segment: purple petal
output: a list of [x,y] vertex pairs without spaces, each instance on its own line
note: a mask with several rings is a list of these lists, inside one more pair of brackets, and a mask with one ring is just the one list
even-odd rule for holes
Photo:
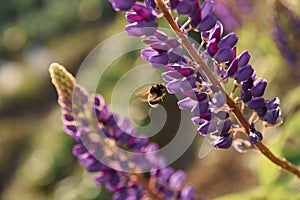
[[169,94],[174,94],[180,92],[181,81],[182,83],[181,79],[174,79],[173,81],[169,82],[166,86],[166,88]]
[[143,22],[144,20],[148,21],[153,20],[155,18],[152,13],[152,9],[150,9],[146,7],[139,4],[135,4],[132,8],[140,17],[141,15]]
[[105,173],[101,173],[100,175],[96,175],[95,180],[93,180],[97,183],[95,184],[102,184],[108,182],[111,177],[111,174]]
[[219,62],[225,62],[233,59],[233,52],[231,48],[229,47],[224,47],[220,49],[219,49],[215,55],[214,56],[215,60],[217,60]]
[[252,99],[252,95],[250,91],[248,90],[244,91],[243,91],[241,95],[241,100],[246,103]]
[[179,2],[179,0],[172,0],[168,1],[170,2],[171,9],[175,9],[176,5],[177,6]]
[[186,98],[182,100],[178,101],[178,103],[177,103],[179,108],[181,109],[185,109],[190,110],[197,105],[198,102],[194,100],[189,97]]
[[255,145],[256,144],[263,139],[263,138],[262,134],[258,131],[253,131],[255,132],[250,132],[249,138],[251,143]]
[[208,44],[207,45],[207,51],[209,55],[213,57],[216,53],[218,50],[218,46],[217,41],[214,37],[214,39],[210,40]]
[[164,32],[157,30],[154,34],[154,36],[158,39],[162,41],[167,41],[168,37]]
[[194,76],[190,76],[188,77],[184,77],[182,80],[182,82],[180,88],[181,93],[189,92],[190,91],[196,88],[196,84],[195,86],[196,81],[196,77]]
[[68,114],[63,114],[63,122],[66,123],[74,121],[74,119],[72,115]]
[[263,96],[265,89],[267,85],[267,81],[265,79],[261,78],[260,78],[256,80],[255,80],[253,84],[253,87],[251,88],[251,92],[254,97],[258,97]]
[[156,5],[155,0],[145,0],[146,7],[150,7],[151,9],[155,9],[156,7]]
[[155,42],[148,45],[153,49],[158,52],[164,52],[170,48],[165,44],[167,43],[163,42],[159,41],[160,42]]
[[213,142],[213,146],[217,148],[221,148],[226,149],[230,147],[232,143],[233,140],[232,135],[228,135],[226,136],[222,136],[218,138],[218,139]]
[[208,132],[210,124],[210,122],[208,121],[204,122],[206,123],[201,124],[197,130],[201,136],[202,135],[205,136]]
[[195,98],[196,96],[196,99],[194,100],[200,101],[207,100],[208,96],[207,93],[204,92],[196,94]]
[[201,15],[201,10],[199,7],[195,12],[192,17],[192,19],[191,23],[190,23],[193,28],[196,28],[199,23],[200,23],[202,18]]
[[238,68],[238,60],[236,59],[234,59],[231,63],[227,71],[227,75],[231,77],[237,72]]
[[95,160],[94,162],[89,164],[90,165],[85,166],[87,171],[90,172],[96,172],[100,171],[100,170],[102,166],[102,165],[99,161]]
[[213,117],[215,117],[215,116],[222,120],[226,120],[229,116],[229,113],[227,111],[223,110],[220,111],[216,113],[213,113]]
[[64,126],[64,130],[67,134],[71,135],[75,135],[75,134],[77,131],[77,129],[75,125],[66,125]]
[[229,135],[228,134],[228,133],[230,129],[232,124],[230,119],[228,118],[225,120],[221,121],[221,122],[218,129],[221,136]]
[[179,170],[177,171],[171,175],[170,180],[169,178],[169,183],[171,187],[177,189],[177,190],[181,188],[182,184],[186,177],[185,172],[181,170]]
[[180,199],[183,200],[194,200],[196,198],[196,194],[195,189],[191,186],[185,186],[181,191],[180,195]]
[[269,111],[265,114],[264,119],[267,122],[272,125],[275,125],[277,122],[278,117],[280,117],[280,109],[273,109]]
[[192,108],[191,112],[192,112],[194,116],[200,116],[202,114],[207,112],[208,110],[209,104],[207,100],[205,100],[198,102],[198,104],[193,108]]
[[265,102],[264,98],[260,97],[255,97],[257,98],[254,98],[248,102],[248,107],[254,110],[257,110],[263,108],[265,106]]
[[239,82],[245,81],[249,79],[252,75],[254,72],[254,70],[251,65],[247,65],[243,67],[238,70],[234,75],[235,80]]
[[181,1],[181,2],[177,4],[176,9],[179,15],[180,14],[190,14],[192,12],[193,6],[192,2],[190,1]]
[[202,12],[201,17],[203,19],[213,12],[214,6],[215,6],[214,1],[210,0],[206,0],[202,3],[201,8]]
[[209,40],[209,33],[211,32],[208,31],[206,32],[201,32],[201,38],[205,40]]
[[177,49],[170,49],[168,52],[168,56],[171,63],[175,63],[181,60],[183,56],[182,50],[179,48],[175,48]]
[[242,86],[243,91],[247,91],[247,90],[252,88],[253,84],[253,80],[254,79],[250,78],[246,81],[243,81]]
[[182,76],[179,72],[175,71],[166,71],[168,72],[163,72],[162,75],[161,74],[163,80],[167,82],[173,81],[175,79],[181,79],[182,77]]
[[167,45],[171,48],[176,48],[180,46],[180,42],[179,44],[178,39],[172,38],[174,39],[169,39],[166,41]]
[[152,63],[150,64],[160,64],[160,66],[165,65],[168,63],[169,59],[167,53],[159,53],[159,54],[152,56],[149,61]]
[[164,184],[168,183],[169,180],[172,174],[174,174],[174,170],[175,171],[173,168],[169,167],[167,167],[157,170],[156,174],[154,175],[157,176],[160,182]]
[[207,120],[211,120],[211,118],[212,114],[210,110],[206,113],[204,113],[200,115],[201,118]]
[[213,96],[212,94],[211,101],[211,102],[215,107],[220,108],[226,104],[226,97],[223,93],[219,92],[217,94],[216,92]]
[[98,106],[105,104],[104,98],[100,95],[99,94],[95,94],[94,99],[94,103],[97,107]]
[[143,21],[139,23],[135,22],[130,24],[125,27],[126,31],[128,36],[138,37],[147,36],[154,34],[157,29],[158,24],[157,23],[156,21]]
[[190,76],[195,73],[195,70],[193,68],[189,67],[184,67],[186,68],[182,68],[177,70],[182,76],[186,77]]
[[276,97],[270,100],[267,100],[266,102],[266,106],[268,110],[274,109],[278,107],[280,103],[280,99]]
[[256,111],[259,117],[263,118],[267,112],[268,110],[265,106],[257,110]]
[[238,40],[238,38],[236,34],[234,33],[229,33],[229,34],[222,38],[220,42],[218,44],[219,48],[226,47],[228,47],[233,48],[236,44]]
[[239,67],[243,67],[243,66],[247,65],[251,57],[250,53],[247,51],[243,51],[245,52],[242,52],[240,56],[238,58],[238,65]]
[[197,29],[202,32],[203,31],[207,31],[213,28],[215,25],[217,21],[216,17],[214,15],[210,14],[207,16],[198,24]]
[[223,26],[218,20],[215,26],[211,32],[210,31],[209,39],[210,41],[215,38],[217,42],[219,42],[221,38],[223,31]]
[[72,154],[77,157],[78,157],[78,156],[87,152],[87,150],[85,146],[81,144],[77,144],[73,147]]
[[126,20],[130,23],[139,22],[143,20],[143,18],[134,12],[128,12],[125,14]]
[[158,52],[157,52],[151,48],[146,48],[148,49],[142,49],[141,52],[141,56],[144,60],[148,60],[149,61],[151,57],[158,54]]
[[202,118],[197,116],[198,117],[194,117],[191,119],[194,124],[199,125],[206,123],[208,120]]

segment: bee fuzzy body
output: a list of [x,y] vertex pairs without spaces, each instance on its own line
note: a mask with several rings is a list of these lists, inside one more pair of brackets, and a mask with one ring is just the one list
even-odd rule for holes
[[164,85],[160,84],[154,84],[144,92],[140,92],[140,96],[143,97],[143,96],[147,98],[145,99],[147,100],[143,100],[144,98],[141,99],[144,101],[147,101],[149,105],[150,106],[154,108],[158,107],[159,104],[163,99],[166,94],[166,89]]

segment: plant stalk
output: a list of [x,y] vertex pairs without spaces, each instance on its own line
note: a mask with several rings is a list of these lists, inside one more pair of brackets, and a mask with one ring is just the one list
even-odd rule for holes
[[[210,70],[206,63],[202,59],[200,55],[194,48],[188,39],[185,35],[183,31],[182,31],[174,20],[171,14],[163,0],[155,0],[161,11],[168,22],[171,28],[179,39],[180,39],[182,44],[189,53],[195,63],[197,63],[199,67],[205,74],[212,84],[218,85],[223,93],[226,95],[226,100],[227,104],[231,109],[237,119],[242,127],[245,128],[247,134],[250,135],[249,125],[250,125],[243,115],[241,111],[234,101],[226,92],[218,80]],[[264,156],[265,156],[272,162],[277,165],[281,168],[284,169],[300,178],[300,168],[295,166],[284,158],[280,158],[273,154],[268,147],[267,147],[261,142],[257,142],[256,146]]]

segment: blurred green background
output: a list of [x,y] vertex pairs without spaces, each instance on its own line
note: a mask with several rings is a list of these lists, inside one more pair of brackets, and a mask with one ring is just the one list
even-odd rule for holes
[[[50,81],[48,70],[50,63],[59,62],[74,74],[87,55],[98,43],[112,35],[123,31],[126,22],[122,13],[115,13],[108,2],[103,0],[14,0],[8,1],[0,0],[0,200],[40,200],[44,199],[67,200],[109,199],[110,197],[101,186],[96,186],[93,182],[93,175],[85,172],[72,155],[72,142],[68,136],[63,133],[56,92]],[[278,1],[245,1],[251,10],[239,15],[238,0],[219,1],[225,5],[229,11],[240,22],[233,28],[239,37],[238,52],[248,49],[252,54],[251,63],[256,70],[258,76],[266,78],[269,83],[266,93],[267,99],[276,96],[280,97],[285,120],[283,126],[270,128],[266,133],[264,142],[279,156],[283,156],[300,167],[300,64],[292,67],[283,56],[278,44],[273,37],[276,25],[289,32],[287,46],[296,49],[300,47],[300,34],[299,27],[292,26],[288,17],[291,12],[300,19],[300,3],[296,0],[285,0],[280,7]],[[188,181],[197,187],[198,193],[210,199],[299,199],[300,183],[298,179],[279,169],[257,152],[249,152],[241,155],[234,150],[214,151],[203,159],[198,159],[197,155],[202,138],[198,135],[193,145],[172,167],[185,169],[188,174]],[[109,100],[114,84],[122,74],[129,70],[131,66],[138,58],[138,52],[134,52],[114,64],[104,80],[106,87],[97,89]],[[165,106],[173,106],[171,110],[176,113],[176,102],[171,96],[164,101]],[[162,144],[172,134],[165,131],[164,135],[153,138]],[[300,51],[295,53],[300,57]],[[169,126],[166,130],[172,130]]]

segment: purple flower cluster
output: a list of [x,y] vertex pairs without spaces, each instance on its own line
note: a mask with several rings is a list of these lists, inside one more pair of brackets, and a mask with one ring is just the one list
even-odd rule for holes
[[155,68],[159,68],[169,63],[176,63],[182,60],[183,59],[183,55],[182,50],[179,43],[177,39],[173,38],[169,38],[166,34],[160,31],[155,31],[155,33],[147,39],[146,39],[142,41],[150,47],[151,48],[144,49],[141,51],[141,55],[143,59],[148,60],[150,63],[151,67]]
[[300,56],[300,47],[299,49],[300,43],[300,18],[295,14],[280,1],[275,1],[276,14],[274,20],[274,40],[277,44],[278,48],[290,67],[291,71],[296,72],[299,76]]
[[155,185],[156,189],[161,193],[162,193],[165,199],[174,199],[187,200],[196,199],[196,194],[195,190],[192,186],[188,185],[184,187],[183,188],[183,183],[185,179],[186,176],[184,171],[180,170],[175,171],[174,169],[170,167],[154,170],[150,173],[154,178],[155,176],[157,181]]
[[154,11],[150,8],[152,7],[146,7],[139,4],[135,4],[134,6],[133,4],[132,10],[135,12],[127,12],[126,14],[126,18],[127,20],[130,24],[125,27],[126,31],[129,36],[133,36],[137,37],[146,36],[152,35],[156,30],[158,25],[156,21],[156,17]]
[[[188,56],[184,54],[182,44],[158,30],[152,28],[151,35],[142,23],[134,25],[139,30],[133,30],[137,34],[132,33],[126,26],[127,33],[131,36],[149,36],[149,38],[142,40],[150,47],[141,51],[143,58],[149,62],[153,68],[164,67],[169,71],[162,73],[163,80],[167,82],[166,86],[167,90],[170,94],[178,93],[187,97],[178,102],[179,109],[190,109],[194,116],[191,120],[199,126],[198,130],[201,135],[212,134],[215,139],[213,146],[220,148],[226,148],[230,147],[233,140],[233,136],[231,132],[232,128],[237,126],[232,124],[230,119],[228,106],[226,106],[226,98],[219,87],[211,85],[210,81]],[[215,74],[216,78],[222,78],[222,82],[226,83],[229,78],[233,78],[240,89],[240,99],[247,107],[257,113],[260,119],[271,125],[275,125],[281,122],[281,111],[279,107],[279,99],[275,98],[270,100],[266,100],[262,97],[267,85],[267,81],[261,78],[257,78],[254,69],[249,63],[251,57],[249,51],[244,51],[240,55],[236,56],[236,45],[238,41],[238,37],[234,32],[223,36],[223,25],[216,18],[213,14],[214,6],[214,1],[210,0],[205,0],[200,6],[198,0],[170,0],[166,6],[179,15],[185,15],[190,19],[189,25],[177,24],[183,29],[183,33],[188,33],[191,29],[200,33],[202,40],[201,47],[205,47],[204,50],[194,45],[195,50],[200,54],[209,66],[212,61],[215,69]],[[126,17],[129,22],[133,23],[144,21],[148,19],[156,24],[157,10],[155,9],[157,6],[154,1],[145,1],[145,7],[139,3],[132,6],[135,13],[127,13]],[[139,13],[137,7],[144,11]],[[136,20],[131,20],[133,14]],[[114,2],[124,2],[115,0]]]
[[[144,169],[151,165],[149,184],[153,184],[152,190],[163,199],[169,199],[170,195],[176,199],[181,199],[192,200],[196,198],[195,191],[191,186],[183,187],[183,182],[185,178],[185,173],[181,171],[176,171],[169,167],[163,168],[165,161],[163,157],[152,153],[158,150],[158,144],[149,141],[147,137],[136,136],[135,130],[127,119],[120,121],[116,115],[110,111],[102,96],[97,94],[93,96],[91,102],[90,97],[84,89],[75,83],[75,79],[62,66],[55,63],[51,65],[50,70],[52,81],[56,88],[59,96],[59,103],[61,107],[64,127],[66,133],[68,133],[77,144],[73,147],[73,155],[77,157],[79,163],[85,167],[88,172],[93,172],[97,173],[94,181],[98,184],[104,184],[107,190],[113,192],[113,199],[141,199],[149,194],[146,187],[138,181],[138,178],[131,178],[135,175],[128,171],[129,168],[136,170],[135,173],[142,173]],[[133,157],[129,157],[111,148],[111,144],[123,148],[130,152],[141,153],[143,158],[141,156]]]

